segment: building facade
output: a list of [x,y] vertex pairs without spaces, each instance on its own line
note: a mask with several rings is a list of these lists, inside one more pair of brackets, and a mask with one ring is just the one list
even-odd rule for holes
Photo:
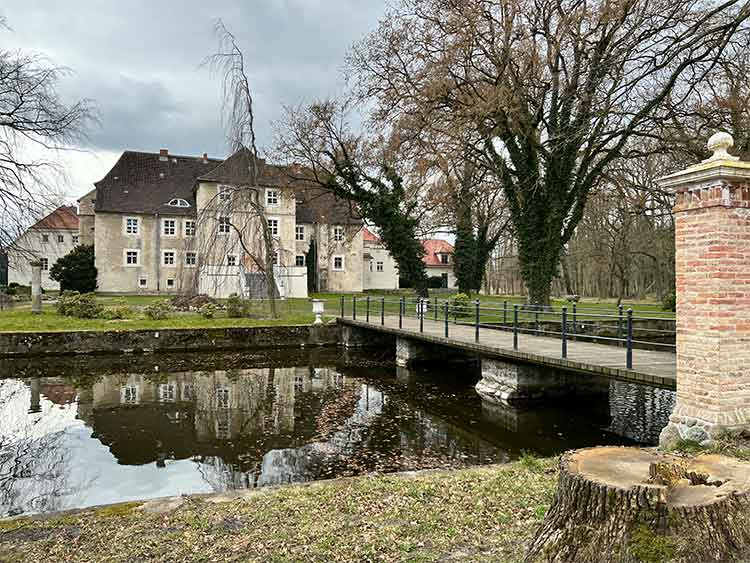
[[165,148],[157,154],[126,151],[106,176],[95,184],[95,189],[79,200],[81,219],[81,236],[94,241],[100,293],[165,293],[198,292],[217,297],[226,297],[231,294],[262,297],[267,294],[265,227],[271,235],[274,278],[278,294],[285,297],[306,297],[309,291],[358,292],[366,288],[365,277],[363,222],[349,203],[307,180],[301,167],[273,166],[259,159],[255,165],[256,179],[251,178],[252,155],[244,148],[225,160],[171,155]]
[[363,257],[364,283],[364,289],[370,289],[387,290],[398,289],[399,285],[399,274],[396,262],[387,250],[380,239],[368,229],[364,228],[362,230],[364,252]]
[[454,247],[446,241],[439,239],[429,239],[421,241],[426,253],[423,258],[427,271],[428,277],[438,277],[442,278],[444,288],[453,288],[457,285],[453,267],[453,261]]
[[31,285],[31,269],[29,262],[34,259],[39,260],[42,266],[42,288],[46,290],[59,290],[59,283],[49,278],[50,269],[58,259],[67,254],[76,246],[80,244],[78,215],[74,206],[61,206],[32,226],[14,242],[7,252],[8,283],[16,283],[22,285]]

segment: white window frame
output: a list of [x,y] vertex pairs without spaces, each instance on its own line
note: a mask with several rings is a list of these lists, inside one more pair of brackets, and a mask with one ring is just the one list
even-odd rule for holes
[[165,288],[170,289],[174,289],[176,286],[176,282],[175,278],[166,278]]
[[45,257],[41,257],[43,258],[40,258],[40,262],[42,271],[48,271],[49,269],[49,259]]
[[279,265],[279,253],[276,251],[273,252],[272,260],[272,264],[276,266],[277,265]]
[[[332,257],[332,261],[331,268],[332,266],[332,271],[344,271],[346,270],[345,265],[345,257],[342,255],[335,255],[333,256]],[[339,268],[336,267],[336,260],[338,257],[341,261],[341,267]]]
[[295,228],[295,240],[298,241],[305,241],[305,229],[304,225],[296,225]]
[[[195,220],[187,220],[187,219],[183,221],[183,233],[185,237],[192,237],[196,236],[197,230],[197,225]],[[188,230],[190,226],[192,232],[190,234]]]
[[[140,230],[141,222],[139,217],[131,216],[124,216],[123,219],[123,235],[130,237],[140,237]],[[130,225],[127,223],[130,221],[134,221],[134,228],[133,232],[129,232]]]
[[[122,386],[121,385],[120,396],[120,400],[121,404],[129,404],[136,405],[140,403],[140,390],[139,385],[135,384],[127,384]],[[130,393],[131,398],[127,398]]]
[[[231,220],[230,216],[226,215],[221,215],[217,217],[217,231],[218,235],[223,236],[229,235],[231,232]],[[226,223],[222,223],[222,219],[226,219],[227,221]],[[222,226],[226,225],[226,230],[222,230]]]
[[[124,267],[139,267],[141,264],[141,253],[140,249],[128,248],[123,249],[123,263]],[[136,263],[128,263],[128,253],[132,253],[131,252],[135,253],[136,257]]]
[[72,235],[72,244],[74,245],[78,245],[79,243],[80,238],[79,235]]
[[170,381],[166,383],[162,383],[158,385],[158,398],[159,402],[164,403],[172,403],[176,402],[176,396],[177,386],[175,382]]
[[227,202],[231,201],[232,189],[229,185],[219,185],[217,188],[217,200],[220,202]]
[[[175,267],[177,264],[177,253],[175,249],[163,249],[162,252],[162,265],[169,267]],[[167,254],[172,254],[172,262],[168,263],[166,262]]]
[[344,239],[344,230],[343,226],[334,226],[334,231],[333,238],[335,242],[342,242]]
[[448,265],[449,263],[449,255],[445,253],[440,253],[439,256],[439,262],[443,265]]
[[[304,267],[306,264],[305,255],[303,254],[301,255],[296,255],[295,258],[295,266],[298,267]],[[300,261],[300,257],[301,259],[301,263],[299,263]]]
[[49,234],[47,233],[43,233],[41,236],[42,243],[48,243],[49,241]]
[[217,408],[222,409],[231,409],[231,391],[229,387],[224,386],[216,387],[216,396]]
[[[178,220],[174,218],[163,218],[161,228],[162,226],[161,233],[162,237],[169,238],[177,238],[179,231],[178,224]],[[172,223],[172,233],[167,233],[166,229],[168,223]]]
[[[230,267],[233,267],[238,265],[238,259],[237,255],[233,254],[228,254],[226,257],[225,262],[226,260],[226,265]],[[232,259],[234,263],[230,263],[230,259]]]
[[[186,251],[184,254],[184,263],[185,267],[192,268],[196,267],[197,263],[197,252],[193,251]],[[191,256],[193,260],[192,263],[189,263],[188,258]]]
[[377,261],[376,264],[376,271],[379,272],[383,272],[384,270],[384,262],[382,261]]
[[[148,288],[148,276],[146,275],[140,275],[138,281],[138,288],[140,289],[144,289]],[[141,284],[142,280],[145,283]]]
[[266,204],[267,207],[278,207],[280,204],[281,195],[280,197],[280,190],[269,188],[265,190]]
[[[276,217],[268,217],[267,219],[269,231],[273,238],[279,238],[281,230],[281,223],[280,218]],[[273,223],[274,226],[272,226],[272,221]]]
[[57,237],[57,243],[64,243],[64,235],[62,234],[58,234]]

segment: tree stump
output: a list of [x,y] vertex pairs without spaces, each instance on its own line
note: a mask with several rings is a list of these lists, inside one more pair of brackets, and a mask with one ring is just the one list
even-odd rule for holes
[[692,458],[661,454],[653,450],[618,447],[599,447],[570,452],[561,457],[558,487],[554,501],[535,537],[525,559],[526,563],[614,563],[659,562],[690,563],[730,561],[750,552],[750,463],[719,455],[702,455]]

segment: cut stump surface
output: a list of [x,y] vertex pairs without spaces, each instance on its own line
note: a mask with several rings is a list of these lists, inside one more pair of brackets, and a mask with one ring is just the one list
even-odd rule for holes
[[558,488],[555,499],[529,550],[526,562],[582,563],[589,562],[685,562],[732,561],[731,557],[747,552],[750,547],[750,463],[719,455],[704,455],[688,458],[638,448],[600,447],[569,452],[561,458]]

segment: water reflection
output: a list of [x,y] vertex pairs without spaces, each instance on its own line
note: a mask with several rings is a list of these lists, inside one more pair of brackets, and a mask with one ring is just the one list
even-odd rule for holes
[[112,358],[106,361],[99,358],[39,366],[29,362],[7,362],[0,367],[6,374],[26,377],[0,380],[0,515],[50,511],[102,503],[169,495],[256,487],[370,472],[473,465],[508,461],[525,449],[548,455],[573,447],[613,443],[654,442],[672,409],[673,393],[636,385],[611,383],[609,400],[537,406],[526,410],[483,404],[472,388],[480,374],[468,364],[451,370],[408,371],[372,357],[341,355],[335,350],[291,357],[282,354]]

